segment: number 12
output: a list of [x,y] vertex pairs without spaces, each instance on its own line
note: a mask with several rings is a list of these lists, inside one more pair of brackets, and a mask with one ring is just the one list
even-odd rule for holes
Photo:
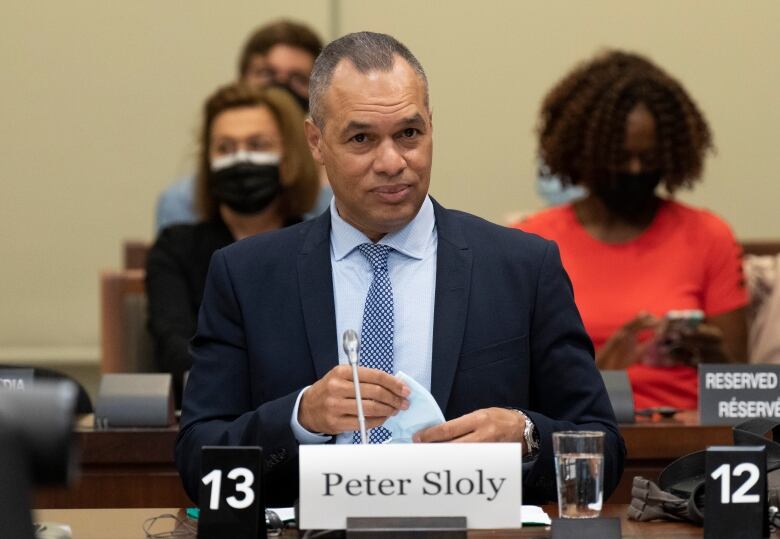
[[[721,485],[721,504],[727,504],[732,503],[736,504],[741,503],[758,503],[760,498],[759,494],[745,494],[759,481],[759,470],[758,466],[752,463],[742,463],[737,465],[731,473],[731,466],[728,464],[723,464],[716,469],[710,476],[716,480],[720,479]],[[730,476],[738,477],[746,473],[750,476],[746,480],[731,496]]]

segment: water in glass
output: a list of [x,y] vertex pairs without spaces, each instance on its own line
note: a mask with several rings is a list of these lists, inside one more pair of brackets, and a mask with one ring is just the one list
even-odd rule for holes
[[593,518],[598,517],[602,508],[603,488],[603,455],[590,453],[562,453],[555,456],[556,472],[559,506],[559,517],[564,518]]

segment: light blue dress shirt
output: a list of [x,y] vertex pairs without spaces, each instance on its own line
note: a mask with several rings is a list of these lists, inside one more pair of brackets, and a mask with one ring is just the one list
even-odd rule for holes
[[[393,247],[388,259],[388,270],[393,291],[394,311],[394,372],[402,370],[430,392],[436,269],[437,238],[433,205],[427,196],[420,210],[413,220],[402,229],[386,235],[378,243]],[[334,337],[337,341],[340,365],[349,363],[341,343],[343,332],[349,328],[360,332],[366,298],[373,276],[371,265],[366,258],[357,248],[361,243],[372,243],[364,234],[342,219],[338,213],[334,199],[330,203],[331,223],[331,261],[337,333]],[[299,401],[304,390],[300,393],[292,414],[291,425],[296,438],[301,443],[324,443],[332,437],[310,433],[297,422]],[[352,443],[352,432],[337,435],[336,443]]]
[[197,222],[199,219],[196,211],[194,207],[194,201],[195,181],[194,176],[187,176],[179,179],[164,190],[159,196],[156,207],[155,222],[156,233],[160,232],[166,227],[178,224],[189,224]]

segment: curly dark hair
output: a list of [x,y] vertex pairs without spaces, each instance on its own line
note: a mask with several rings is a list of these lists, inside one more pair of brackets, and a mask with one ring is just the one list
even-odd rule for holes
[[704,116],[680,83],[646,58],[639,55],[622,51],[607,51],[590,61],[578,66],[558,83],[543,100],[539,128],[539,154],[551,173],[558,176],[564,184],[581,184],[590,188],[606,186],[616,181],[616,175],[625,164],[624,145],[627,115],[638,104],[644,104],[656,120],[657,164],[663,176],[663,184],[670,193],[681,187],[690,188],[701,176],[706,153],[713,148],[711,132]]

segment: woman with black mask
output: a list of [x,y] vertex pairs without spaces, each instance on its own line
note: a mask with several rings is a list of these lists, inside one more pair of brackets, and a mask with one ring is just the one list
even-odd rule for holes
[[206,101],[200,143],[198,173],[196,179],[196,199],[201,220],[198,224],[173,226],[162,230],[148,256],[146,272],[146,288],[149,306],[149,329],[154,339],[156,359],[161,370],[173,374],[177,408],[181,401],[183,373],[190,368],[188,341],[194,335],[209,262],[213,252],[237,240],[300,222],[301,216],[313,206],[319,187],[318,170],[312,158],[303,133],[304,113],[285,90],[274,88],[262,90],[234,84],[219,89]]
[[[701,177],[704,159],[712,144],[710,130],[703,115],[681,84],[647,59],[631,53],[610,51],[578,67],[565,77],[547,94],[541,110],[539,156],[564,184],[584,186],[589,194],[577,202],[538,213],[514,226],[556,241],[573,285],[575,299],[595,347],[598,366],[603,369],[628,368],[637,408],[669,406],[691,410],[697,408],[697,363],[746,361],[746,326],[744,308],[748,300],[741,276],[740,250],[728,226],[714,214],[679,203],[672,198],[678,188],[690,188]],[[661,187],[667,196],[658,196]]]

